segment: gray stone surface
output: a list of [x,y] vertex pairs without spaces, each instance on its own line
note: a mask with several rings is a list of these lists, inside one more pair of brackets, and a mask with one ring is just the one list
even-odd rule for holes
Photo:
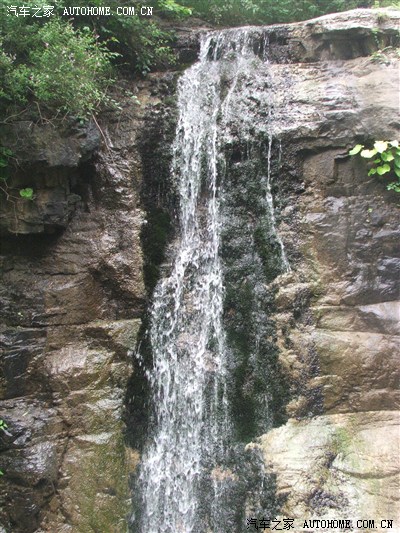
[[[399,58],[391,51],[379,59],[349,50],[349,57],[333,57],[336,45],[322,48],[331,37],[357,40],[356,35],[365,35],[380,22],[369,12],[361,11],[357,17],[352,14],[331,15],[304,25],[294,25],[294,30],[310,44],[308,63],[272,66],[276,86],[274,134],[282,141],[282,165],[274,177],[278,194],[284,184],[291,200],[278,201],[280,232],[294,270],[276,279],[275,313],[281,362],[289,378],[292,398],[287,407],[289,423],[261,437],[259,441],[268,464],[276,475],[278,494],[283,502],[281,515],[295,517],[298,524],[307,518],[357,517],[392,518],[398,525],[399,463],[399,381],[399,295],[398,200],[395,193],[386,191],[386,178],[369,177],[364,160],[347,157],[347,151],[358,142],[366,143],[376,139],[399,138]],[[399,14],[392,12],[382,17],[382,29],[398,27]],[[316,42],[321,44],[320,53],[315,51]]]
[[[33,132],[20,125],[25,135],[19,157],[24,158],[24,171],[15,175],[15,185],[27,185],[29,168],[35,175],[41,173],[35,192],[35,200],[23,208],[3,210],[3,227],[12,231],[2,239],[2,281],[0,291],[2,310],[1,341],[4,350],[1,361],[1,417],[7,421],[9,434],[0,434],[3,476],[0,489],[1,521],[7,532],[59,531],[125,531],[129,506],[128,476],[137,462],[134,452],[126,450],[124,438],[125,425],[123,420],[128,381],[132,373],[131,350],[135,348],[146,294],[143,277],[143,257],[140,241],[140,233],[144,215],[139,203],[140,171],[138,137],[146,108],[130,105],[123,118],[116,117],[103,127],[109,143],[94,155],[93,149],[98,148],[97,129],[85,137],[63,136],[57,132],[51,137],[48,128],[37,126]],[[56,197],[60,199],[55,217],[62,203],[67,212],[68,194],[77,198],[75,209],[63,218],[56,233],[44,237],[35,234],[47,231],[45,222],[50,216],[49,207]],[[145,98],[152,82],[143,85]],[[30,235],[15,235],[13,224],[17,224],[18,232]],[[117,129],[124,131],[121,139]]]
[[263,449],[266,463],[277,476],[277,494],[283,503],[281,511],[282,516],[296,518],[296,531],[302,531],[303,521],[311,518],[320,519],[351,519],[355,529],[357,519],[373,519],[377,525],[383,520],[392,519],[396,525],[400,519],[398,503],[399,449],[398,443],[399,429],[399,419],[398,412],[387,411],[383,412],[363,412],[320,416],[310,420],[299,421],[294,420],[262,437],[258,445]]

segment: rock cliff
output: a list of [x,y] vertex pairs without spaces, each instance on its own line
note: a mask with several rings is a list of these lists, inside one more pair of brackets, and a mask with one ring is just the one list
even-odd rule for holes
[[[308,35],[305,42],[299,36],[299,48],[307,50],[307,62],[272,66],[277,94],[275,99],[276,133],[282,144],[282,165],[274,171],[277,196],[281,198],[280,230],[293,266],[293,271],[275,279],[276,292],[274,317],[277,327],[281,361],[289,377],[293,394],[287,408],[289,421],[259,439],[267,463],[276,474],[277,490],[283,516],[301,518],[341,517],[355,520],[361,518],[382,519],[393,519],[399,528],[398,501],[399,473],[399,403],[398,334],[399,312],[398,201],[394,193],[386,191],[384,180],[368,177],[364,161],[347,157],[347,150],[359,140],[366,141],[399,136],[399,57],[391,49],[370,55],[362,43],[367,43],[368,27],[387,36],[379,19],[364,11],[355,16],[354,12],[327,16],[307,24],[290,26],[292,34]],[[381,23],[398,27],[398,14],[382,14]],[[317,50],[308,48],[309,43],[318,43]]]
[[136,452],[125,447],[123,414],[129,380],[132,373],[132,351],[135,347],[147,296],[143,276],[143,255],[140,235],[145,216],[141,198],[142,167],[141,162],[141,142],[148,112],[154,108],[156,115],[162,93],[158,77],[135,87],[142,103],[138,106],[121,96],[122,113],[104,116],[98,128],[93,122],[85,128],[65,131],[48,124],[19,123],[2,129],[2,142],[12,149],[19,162],[9,182],[10,194],[24,186],[33,186],[34,201],[2,198],[2,274],[1,299],[3,320],[1,330],[3,353],[1,363],[2,418],[8,423],[8,434],[2,434],[2,467],[5,473],[1,486],[3,527],[5,531],[124,531],[130,503],[128,475],[136,465]]

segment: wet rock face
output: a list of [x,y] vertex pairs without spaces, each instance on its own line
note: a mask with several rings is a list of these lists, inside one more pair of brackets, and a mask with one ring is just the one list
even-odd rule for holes
[[[356,160],[342,157],[342,150],[329,148],[304,158],[302,168],[305,191],[298,199],[298,234],[291,237],[289,228],[283,242],[294,243],[302,250],[301,259],[294,257],[296,271],[275,281],[277,289],[275,318],[279,335],[280,359],[291,382],[292,398],[287,407],[290,422],[260,438],[260,443],[266,460],[277,476],[277,496],[282,502],[282,514],[300,519],[330,517],[372,517],[385,520],[388,513],[394,520],[398,519],[394,497],[398,483],[398,427],[399,377],[397,350],[399,305],[396,281],[400,261],[397,255],[398,209],[396,196],[386,191],[385,183],[367,177],[365,165]],[[387,136],[396,136],[394,131]]]
[[[130,502],[128,474],[133,471],[137,462],[136,454],[125,447],[124,407],[129,380],[133,370],[130,351],[135,347],[146,297],[140,233],[145,216],[141,204],[141,137],[149,113],[159,105],[159,78],[155,77],[135,88],[143,106],[133,105],[122,98],[123,116],[108,115],[99,120],[108,144],[99,150],[99,130],[92,125],[85,132],[65,134],[40,126],[30,129],[20,124],[7,133],[9,145],[21,160],[21,168],[11,175],[9,186],[16,189],[32,185],[36,194],[33,201],[19,199],[16,204],[4,201],[2,213],[2,278],[0,297],[2,309],[1,340],[3,351],[1,362],[1,418],[8,423],[8,434],[1,432],[1,467],[4,473],[0,488],[1,510],[0,521],[5,530],[26,533],[34,531],[64,532],[125,531]],[[13,143],[22,131],[24,136],[18,149]]]
[[[10,161],[11,171],[9,179],[3,184],[0,205],[2,215],[0,219],[0,231],[2,235],[17,234],[32,234],[53,233],[65,229],[76,209],[83,208],[79,205],[82,200],[73,190],[78,181],[84,181],[88,169],[84,164],[100,146],[100,133],[93,122],[84,128],[57,128],[51,124],[39,125],[29,121],[23,121],[10,125],[3,125],[0,129],[0,144],[13,152]],[[32,188],[34,192],[34,201],[23,199],[19,194],[19,190],[28,187]]]
[[[399,137],[398,104],[399,70],[398,57],[389,53],[381,63],[371,56],[303,64],[272,65],[275,88],[275,135],[281,140],[282,164],[273,168],[279,228],[293,271],[272,281],[276,289],[274,320],[277,328],[281,362],[289,379],[292,399],[287,405],[288,423],[267,433],[259,441],[267,462],[277,477],[277,495],[282,503],[282,515],[300,519],[340,516],[345,518],[369,516],[384,519],[388,513],[396,520],[395,487],[398,483],[398,434],[399,378],[397,351],[399,306],[398,283],[400,260],[398,256],[398,197],[385,189],[388,179],[369,177],[364,160],[346,155],[356,143]],[[332,26],[332,32],[338,35],[341,18],[324,17],[322,22],[313,22],[311,28]]]

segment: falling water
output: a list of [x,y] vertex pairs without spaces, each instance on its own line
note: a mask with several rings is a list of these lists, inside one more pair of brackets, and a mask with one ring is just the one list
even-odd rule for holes
[[[253,118],[243,102],[238,97],[254,69],[259,68],[268,80],[267,41],[256,29],[246,30],[241,29],[208,34],[202,41],[200,60],[181,77],[178,88],[178,102],[179,116],[173,148],[172,174],[179,194],[179,212],[180,230],[171,271],[159,283],[155,290],[151,315],[150,339],[153,356],[153,367],[150,374],[154,406],[154,430],[143,456],[139,484],[143,498],[139,529],[141,533],[152,531],[171,533],[199,533],[225,531],[218,523],[218,513],[224,499],[224,481],[232,476],[224,461],[233,436],[227,397],[228,350],[223,325],[223,271],[220,255],[221,225],[221,181],[224,169],[222,146],[228,144],[239,125],[242,137],[252,138]],[[265,199],[273,213],[269,167],[266,171]],[[259,90],[258,98],[270,112],[268,91]],[[281,240],[283,261],[287,263]]]
[[272,135],[269,137],[268,148],[267,178],[265,179],[266,185],[266,198],[268,213],[271,223],[272,230],[280,248],[281,260],[284,271],[289,272],[291,269],[287,257],[283,242],[276,228],[275,212],[271,187],[271,167],[270,169],[271,161]]

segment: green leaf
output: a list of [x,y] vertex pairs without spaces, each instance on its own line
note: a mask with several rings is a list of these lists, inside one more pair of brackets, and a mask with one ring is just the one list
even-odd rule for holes
[[349,151],[349,155],[355,155],[359,153],[364,146],[365,145],[357,144],[354,148]]
[[382,153],[388,148],[388,142],[384,141],[376,141],[374,144],[374,148],[377,152]]
[[389,162],[393,160],[394,160],[394,156],[392,152],[390,151],[389,151],[385,153],[386,157],[386,160],[385,161]]
[[379,175],[383,175],[388,172],[390,172],[390,166],[387,164],[382,165],[384,166],[380,166],[376,168],[376,170]]
[[387,185],[387,190],[394,190],[396,192],[400,192],[400,183],[398,182],[391,182],[391,183]]
[[30,199],[30,201],[33,197],[33,189],[31,188],[23,188],[25,189],[20,189],[19,193],[21,197],[25,198],[26,199]]
[[12,150],[9,149],[5,147],[0,147],[0,155],[3,156],[7,157],[11,157],[13,154]]
[[369,176],[373,175],[377,173],[377,169],[375,168],[371,168],[368,173],[368,177]]
[[397,155],[394,159],[394,165],[398,167],[400,167],[400,157],[398,156]]
[[372,158],[377,152],[377,150],[375,149],[370,149],[372,150],[364,149],[366,150],[362,150],[360,155],[364,158]]
[[394,171],[397,177],[400,179],[400,168],[396,167],[394,167]]

